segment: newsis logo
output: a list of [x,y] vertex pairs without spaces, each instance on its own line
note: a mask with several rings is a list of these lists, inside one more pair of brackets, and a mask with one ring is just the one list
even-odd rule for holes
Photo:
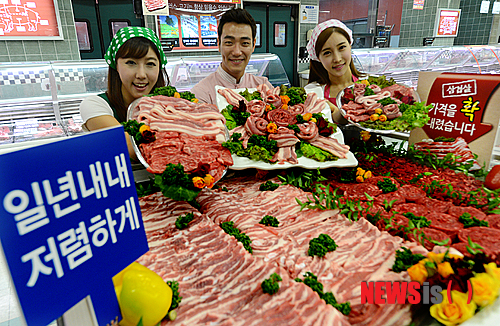
[[[440,293],[444,290],[441,286],[437,285],[430,286],[428,282],[424,282],[422,285],[418,282],[414,281],[408,282],[387,282],[380,281],[376,282],[361,282],[361,304],[406,304],[404,303],[416,304],[420,303],[427,304],[440,304],[443,300],[443,295]],[[468,291],[468,297],[467,304],[471,303],[472,295],[472,287],[470,281],[467,281]],[[447,287],[448,302],[452,303],[451,291],[452,281],[450,280]]]

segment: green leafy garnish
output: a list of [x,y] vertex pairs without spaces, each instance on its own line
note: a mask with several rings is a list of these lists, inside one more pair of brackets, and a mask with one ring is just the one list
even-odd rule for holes
[[279,226],[279,222],[276,217],[268,215],[265,215],[259,222],[259,224],[262,224],[268,226],[277,227]]
[[432,224],[431,223],[426,217],[422,216],[417,216],[413,213],[409,212],[401,214],[406,217],[410,220],[416,225],[421,228],[422,227],[427,227]]
[[304,141],[300,141],[300,148],[302,153],[304,157],[310,158],[320,162],[331,161],[335,161],[339,159],[338,157],[320,148],[310,144]]
[[253,253],[253,250],[250,245],[252,241],[245,233],[243,233],[238,229],[234,226],[234,222],[233,221],[230,221],[226,222],[222,222],[220,225],[223,230],[228,234],[234,237],[237,241],[242,243],[244,247],[249,253]]
[[188,224],[193,220],[194,216],[194,214],[192,213],[187,213],[186,215],[182,215],[177,218],[175,224],[176,228],[181,230],[187,228]]
[[309,245],[308,254],[310,256],[314,256],[323,257],[325,256],[327,252],[331,252],[335,250],[337,246],[335,242],[329,235],[325,234],[321,234],[316,238],[314,238],[309,241]]
[[[225,117],[226,121],[226,125],[229,130],[231,130],[237,127],[237,124],[230,112],[231,112],[233,106],[231,105],[229,105],[221,111],[222,115]],[[241,133],[240,136],[241,138]]]
[[175,87],[171,86],[165,86],[163,87],[159,87],[154,90],[153,93],[149,94],[149,96],[163,95],[164,96],[173,97],[174,95],[177,91]]
[[320,169],[319,168],[315,170],[307,170],[300,173],[296,176],[294,170],[288,170],[286,176],[278,175],[278,179],[284,184],[288,184],[299,188],[306,191],[312,191],[314,188],[314,186],[317,182],[326,181],[327,179],[321,175]]
[[388,178],[384,178],[383,181],[378,181],[377,184],[378,188],[382,190],[383,193],[387,193],[392,192],[397,190],[397,186]]
[[327,303],[331,305],[341,312],[341,313],[348,316],[351,310],[350,303],[348,302],[340,304],[337,301],[332,292],[328,292],[324,293],[323,290],[323,285],[318,281],[316,276],[311,272],[306,272],[304,275],[304,281],[299,278],[294,279],[297,282],[301,282],[308,286],[319,295],[319,297]]
[[385,106],[391,104],[397,104],[396,100],[395,102],[391,97],[386,97],[384,98],[377,101],[377,102],[382,104],[382,106]]
[[243,91],[238,93],[243,96],[247,101],[258,100],[263,100],[259,91],[257,91],[257,90],[251,93],[247,90],[249,89],[247,88]]
[[392,269],[394,272],[399,273],[403,271],[405,271],[412,266],[416,264],[421,260],[425,258],[423,255],[419,254],[413,254],[411,250],[407,248],[401,246],[400,250],[396,250],[396,258],[394,263]]
[[202,189],[195,188],[191,179],[184,171],[184,167],[180,163],[176,165],[169,163],[163,173],[155,175],[154,185],[159,188],[163,195],[178,201],[193,201]]
[[177,308],[181,302],[182,298],[183,297],[179,295],[179,284],[177,281],[173,280],[172,281],[168,281],[166,282],[169,287],[171,288],[172,292],[172,298],[171,305],[169,309],[169,312]]
[[459,218],[459,222],[463,223],[464,224],[464,228],[467,228],[477,226],[489,227],[489,225],[488,221],[480,220],[473,216],[469,213],[465,212]]
[[262,191],[273,191],[277,189],[280,185],[276,183],[273,183],[273,182],[269,180],[264,183],[263,183],[259,186],[259,190]]
[[372,88],[366,87],[364,92],[364,96],[370,96],[375,94]]
[[284,85],[280,85],[280,95],[287,95],[290,99],[288,105],[291,106],[301,103],[304,103],[307,96],[306,92],[305,91],[302,87],[292,87],[288,88]]
[[279,288],[279,286],[278,282],[283,280],[282,279],[277,273],[273,273],[270,277],[269,279],[265,279],[261,284],[261,287],[264,293],[268,293],[268,294],[272,295],[278,292]]

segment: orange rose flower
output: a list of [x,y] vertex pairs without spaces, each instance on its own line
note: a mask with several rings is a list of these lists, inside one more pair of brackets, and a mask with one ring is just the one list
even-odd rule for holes
[[205,184],[208,188],[212,188],[214,184],[215,179],[214,181],[213,175],[212,177],[210,174],[206,174],[206,175],[203,179]]
[[287,105],[289,103],[290,99],[287,95],[284,95],[280,96],[281,100],[284,105]]
[[201,188],[200,189],[205,187],[205,183],[203,178],[199,177],[195,177],[191,180],[193,181],[193,185],[197,188]]

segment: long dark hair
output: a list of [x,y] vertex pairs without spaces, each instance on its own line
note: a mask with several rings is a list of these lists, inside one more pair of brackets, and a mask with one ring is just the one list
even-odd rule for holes
[[[108,72],[108,89],[106,93],[111,105],[116,111],[119,123],[127,120],[127,110],[128,108],[125,104],[121,90],[122,84],[118,71],[116,69],[109,67]],[[143,37],[134,37],[124,43],[117,52],[116,57],[116,61],[120,58],[133,58],[138,59],[144,57],[151,47],[153,49],[158,59],[161,58],[158,50],[155,44],[149,40]],[[165,86],[165,77],[167,81],[167,85],[170,85],[170,81],[166,72],[164,69],[160,69],[157,81],[151,91],[152,93],[156,88]]]
[[[316,82],[321,85],[325,84],[328,85],[330,84],[329,75],[327,71],[323,66],[321,62],[313,60],[310,61],[309,83]],[[344,29],[336,27],[331,27],[324,30],[319,36],[316,42],[315,47],[316,56],[318,57],[321,50],[326,42],[334,32],[340,33],[342,35],[349,41],[350,37]],[[357,70],[351,56],[351,61],[349,65],[352,75],[358,78],[366,75]]]

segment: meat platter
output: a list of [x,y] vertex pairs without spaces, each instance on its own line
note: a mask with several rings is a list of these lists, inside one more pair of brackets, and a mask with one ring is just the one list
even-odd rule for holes
[[343,117],[351,123],[364,130],[380,134],[390,134],[406,138],[408,137],[411,130],[426,124],[428,120],[428,111],[429,107],[420,102],[420,97],[412,88],[399,84],[394,83],[388,85],[383,83],[381,87],[374,83],[370,84],[366,79],[342,90],[337,96],[336,103]]
[[[235,170],[242,170],[252,168],[257,168],[263,170],[267,170],[286,169],[294,167],[301,167],[309,169],[322,169],[336,167],[353,167],[357,165],[357,161],[352,152],[346,150],[345,158],[341,158],[335,161],[326,161],[322,162],[302,156],[298,158],[296,162],[282,162],[275,164],[254,160],[247,157],[238,156],[234,154],[232,155],[234,164],[229,168]],[[218,92],[217,93],[217,105],[220,111],[221,111],[229,105],[227,99]],[[344,144],[344,137],[339,127],[330,137],[336,140],[341,144]],[[331,113],[330,109],[326,103],[323,107],[321,112],[327,121],[332,122]],[[235,94],[241,92],[248,90],[249,93],[257,91],[256,87],[247,89],[234,89]],[[314,91],[319,99],[324,98],[319,87]],[[219,86],[215,86],[217,91],[225,89],[224,87]]]
[[128,120],[134,120],[146,124],[156,135],[156,140],[147,144],[137,144],[133,136],[131,138],[133,148],[141,164],[151,173],[161,174],[167,163],[182,164],[186,172],[197,170],[199,164],[210,164],[210,171],[216,182],[223,177],[232,161],[229,151],[219,144],[227,140],[228,134],[227,129],[223,123],[223,118],[215,106],[208,104],[198,104],[183,99],[159,95],[152,97],[145,97],[137,99],[130,104],[127,114]]

